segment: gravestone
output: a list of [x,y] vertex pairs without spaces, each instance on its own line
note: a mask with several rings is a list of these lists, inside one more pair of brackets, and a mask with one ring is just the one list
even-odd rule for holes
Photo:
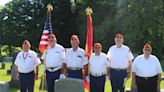
[[15,49],[12,53],[13,60],[12,58],[12,63],[13,65],[17,56],[17,54],[21,51],[16,50]]
[[17,65],[13,64],[11,70],[11,81],[9,83],[10,86],[18,87],[18,81],[16,77],[16,66]]
[[9,84],[4,82],[0,82],[0,92],[9,92]]
[[7,74],[10,75],[11,73],[12,65],[11,65],[9,70],[7,70]]
[[12,63],[10,71],[9,69],[8,72],[11,72],[11,81],[9,83],[10,86],[13,87],[18,87],[18,81],[16,77],[16,65],[14,64],[17,54],[21,51],[15,50],[14,50],[12,54],[13,60],[12,58]]
[[3,61],[1,64],[1,68],[4,69],[5,69],[5,63]]
[[7,70],[7,74],[11,74],[12,70],[11,72],[12,68],[12,65],[13,67],[17,54],[21,51],[15,50],[12,52],[12,64],[9,70]]
[[84,92],[84,85],[83,80],[79,79],[69,78],[65,78],[67,79],[60,79],[55,82],[55,92]]

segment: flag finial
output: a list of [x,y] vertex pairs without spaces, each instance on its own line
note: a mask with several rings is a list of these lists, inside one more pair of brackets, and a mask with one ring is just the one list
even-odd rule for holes
[[87,15],[91,15],[93,12],[92,8],[88,7],[87,7],[85,11]]
[[53,11],[53,6],[50,4],[48,4],[47,7],[48,11]]

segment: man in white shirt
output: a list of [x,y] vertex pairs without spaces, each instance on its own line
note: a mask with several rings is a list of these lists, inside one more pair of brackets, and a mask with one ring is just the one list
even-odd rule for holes
[[131,69],[132,59],[134,58],[129,47],[123,44],[124,40],[123,35],[121,34],[116,34],[115,39],[115,45],[114,45],[110,47],[108,52],[107,55],[110,61],[110,79],[112,88],[112,92],[118,92],[118,89],[120,92],[124,92],[124,82],[126,77],[129,78],[130,76]]
[[106,54],[100,51],[102,51],[102,45],[99,43],[95,43],[94,46],[94,52],[91,56],[89,61],[90,65],[90,92],[104,92],[105,80],[106,80],[107,68],[109,68],[109,61]]
[[54,92],[55,85],[54,84],[56,79],[59,79],[61,72],[63,64],[63,63],[65,56],[65,51],[63,47],[64,46],[62,46],[58,44],[57,45],[57,40],[55,35],[53,34],[49,34],[48,37],[48,41],[49,47],[48,45],[45,57],[43,54],[42,59],[46,59],[46,65],[45,63],[46,71],[46,78],[48,90],[48,92]]
[[157,57],[153,55],[151,55],[152,49],[152,48],[149,44],[145,44],[143,50],[143,54],[136,57],[132,65],[132,78],[136,84],[138,89],[137,88],[138,92],[157,92],[157,84],[160,82],[161,78],[162,69],[159,61]]
[[19,53],[18,54],[15,61],[16,68],[17,74],[16,72],[17,79],[19,79],[20,92],[27,92],[28,89],[28,92],[33,92],[34,88],[34,80],[38,78],[38,72],[40,63],[41,63],[39,58],[38,58],[36,53],[34,51],[30,50],[31,46],[29,41],[28,40],[24,40],[22,46],[23,51]]
[[83,68],[84,70],[84,75],[86,74],[86,70],[87,66],[88,63],[87,58],[85,55],[85,51],[81,48],[79,46],[80,42],[78,36],[76,35],[72,35],[71,38],[70,42],[72,47],[72,48],[67,49],[66,52],[66,57],[64,63],[65,66],[68,74],[69,79],[70,78],[74,78],[83,79]]

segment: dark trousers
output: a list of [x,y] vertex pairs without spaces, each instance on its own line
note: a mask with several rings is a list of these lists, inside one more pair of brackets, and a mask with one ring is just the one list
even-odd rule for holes
[[138,92],[157,92],[157,76],[145,78],[137,76],[136,77],[136,83],[138,90]]
[[82,74],[83,76],[82,72],[82,68],[81,70],[72,70],[68,69],[68,77],[70,78],[74,78],[83,79]]
[[48,92],[56,92],[54,91],[55,87],[55,80],[58,79],[59,79],[61,71],[61,69],[58,70],[54,72],[48,72],[50,71],[46,70],[46,79]]
[[110,69],[110,79],[112,88],[112,92],[118,92],[119,89],[119,92],[124,92],[124,78],[127,77],[127,73],[126,69],[124,70],[120,70]]
[[106,75],[101,76],[99,77],[95,77],[91,75],[90,76],[90,92],[104,92],[105,81],[106,79]]
[[28,73],[19,73],[19,81],[20,91],[23,92],[28,92],[26,91],[31,92],[35,92],[33,91],[34,89],[34,77],[35,75],[33,70],[32,72]]

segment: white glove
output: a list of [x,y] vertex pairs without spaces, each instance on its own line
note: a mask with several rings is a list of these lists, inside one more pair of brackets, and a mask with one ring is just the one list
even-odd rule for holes
[[44,65],[42,68],[44,73],[46,70],[46,66]]
[[66,78],[64,74],[60,74],[60,75],[59,79],[63,79]]
[[89,84],[90,82],[89,76],[86,76],[86,79]]

